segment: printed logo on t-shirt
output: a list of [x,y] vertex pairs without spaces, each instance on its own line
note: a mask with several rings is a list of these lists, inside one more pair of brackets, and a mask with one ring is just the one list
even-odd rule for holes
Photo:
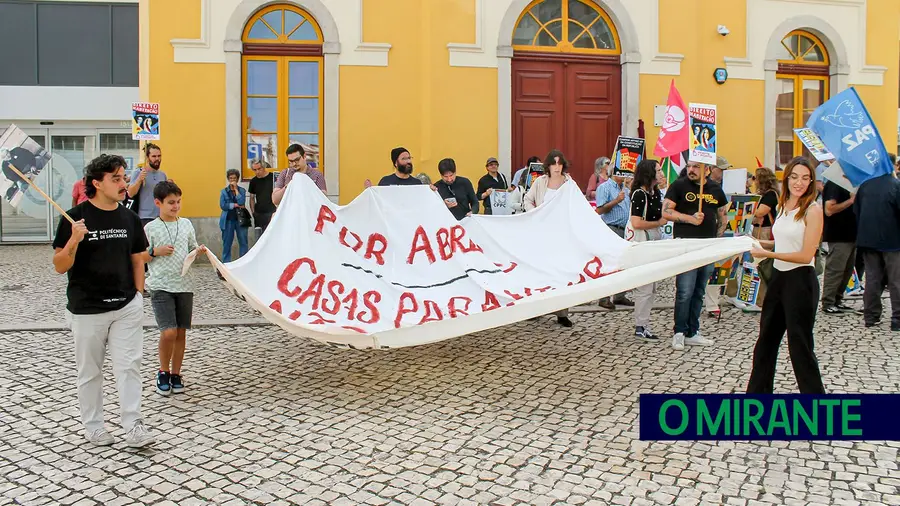
[[111,239],[128,239],[128,231],[125,229],[104,229],[106,230],[92,231],[89,232],[88,241],[97,241]]
[[[719,204],[718,200],[712,195],[708,193],[704,193],[702,196],[705,203],[712,205],[715,205]],[[698,200],[698,194],[691,192],[685,193],[685,201],[692,203]]]

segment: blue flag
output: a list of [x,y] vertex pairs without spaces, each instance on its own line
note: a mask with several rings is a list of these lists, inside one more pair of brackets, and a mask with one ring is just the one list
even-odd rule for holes
[[854,88],[848,88],[826,102],[815,110],[806,125],[817,134],[842,168],[846,177],[855,187],[869,179],[891,173],[893,169],[883,142],[873,121],[862,101]]

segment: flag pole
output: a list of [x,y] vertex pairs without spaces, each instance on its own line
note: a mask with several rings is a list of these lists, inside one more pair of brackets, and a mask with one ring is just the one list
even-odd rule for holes
[[14,166],[11,163],[7,165],[17,175],[26,182],[34,189],[45,199],[55,207],[63,217],[65,217],[73,226],[76,222],[67,213],[64,209],[60,206],[42,190]]
[[701,170],[700,187],[698,199],[698,213],[702,213],[703,191],[704,184],[706,176],[706,171],[707,167],[706,164],[703,164],[703,169]]

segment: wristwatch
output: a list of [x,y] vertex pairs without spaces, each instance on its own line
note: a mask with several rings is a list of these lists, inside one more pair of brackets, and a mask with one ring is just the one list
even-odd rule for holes
[[151,247],[149,250],[149,255],[151,258],[155,258],[156,255],[154,253],[154,248]]

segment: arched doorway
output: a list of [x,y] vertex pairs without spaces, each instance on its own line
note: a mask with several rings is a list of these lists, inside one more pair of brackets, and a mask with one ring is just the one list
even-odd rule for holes
[[606,12],[590,1],[572,0],[535,0],[524,9],[518,20],[513,34],[512,85],[512,170],[523,166],[528,157],[534,155],[542,157],[552,148],[561,149],[569,159],[573,177],[583,189],[593,170],[594,159],[611,155],[622,124],[622,73],[620,61],[620,45],[615,26]]
[[254,176],[249,168],[250,161],[259,157],[273,169],[287,167],[285,149],[294,142],[303,146],[310,164],[323,170],[324,86],[323,34],[314,17],[294,5],[278,4],[260,9],[246,23],[242,36],[242,137],[246,162],[243,169],[245,179]]
[[779,165],[783,167],[795,156],[810,156],[808,151],[794,134],[793,129],[804,127],[813,111],[829,98],[829,56],[826,47],[818,37],[806,30],[794,30],[782,39],[778,55],[778,70],[776,76],[776,86],[777,92],[775,112],[776,118],[776,155]]

